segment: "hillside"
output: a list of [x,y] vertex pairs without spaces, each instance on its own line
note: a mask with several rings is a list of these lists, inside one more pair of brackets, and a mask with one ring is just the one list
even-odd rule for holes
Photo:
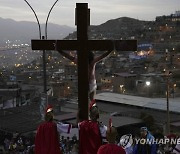
[[[131,18],[126,17],[122,17],[120,18],[109,20],[103,24],[94,26],[95,25],[90,26],[89,31],[89,37],[93,39],[101,39],[105,38],[112,39],[118,39],[125,38],[138,35],[146,29],[147,29],[155,23],[152,21],[143,21]],[[76,32],[74,32],[74,33],[68,36],[67,39],[70,38],[75,38],[76,36]]]
[[[0,41],[1,43],[7,40],[20,40],[27,43],[33,38],[39,38],[39,35],[38,26],[36,22],[18,21],[17,21],[10,19],[6,19],[0,18]],[[49,23],[48,26],[48,38],[51,39],[61,39],[63,38],[74,31],[74,28],[66,26],[63,26],[55,24]],[[44,24],[42,24],[42,34],[44,34]]]
[[[126,17],[122,17],[115,19],[109,20],[106,22],[100,25],[96,25],[96,26],[93,25],[89,27],[89,39],[137,39],[139,44],[140,43],[151,43],[156,49],[160,50],[164,48],[171,48],[171,46],[177,45],[179,41],[180,37],[179,32],[180,32],[180,28],[176,22],[168,21],[170,22],[149,21],[144,21]],[[66,39],[76,39],[76,32],[73,33],[66,37]]]

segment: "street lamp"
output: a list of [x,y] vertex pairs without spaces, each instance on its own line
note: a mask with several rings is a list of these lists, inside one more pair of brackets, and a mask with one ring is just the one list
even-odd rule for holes
[[[46,74],[46,52],[47,51],[43,50],[43,68],[44,72],[43,70],[44,74],[44,91],[46,94],[47,89]],[[58,1],[58,0],[55,1],[55,2],[50,9],[47,16],[45,27],[45,38],[43,36],[43,39],[48,39],[47,38],[47,26],[49,17],[52,10]]]
[[169,72],[166,74],[167,82],[166,89],[167,87],[166,91],[166,95],[167,107],[167,134],[171,133],[170,132],[170,120],[169,107],[169,80],[172,74],[173,73]]
[[[43,66],[44,80],[44,91],[45,95],[47,92],[46,77],[46,68],[45,55],[45,51],[43,51]],[[44,39],[44,36],[41,36],[41,26],[39,20],[35,11],[28,1],[26,0],[24,0],[33,12],[36,18],[38,24],[39,30],[39,35],[40,39]]]
[[[47,30],[48,20],[51,12],[54,7],[58,1],[58,0],[55,1],[55,2],[50,9],[47,16],[45,27],[45,38],[42,39],[47,39]],[[46,77],[46,51],[44,49],[43,52],[43,71],[44,69],[43,73],[44,71],[44,76]],[[44,85],[45,89],[44,87],[45,94],[47,90],[46,87],[47,87],[46,83],[46,79],[45,77],[44,82],[45,87]]]
[[[43,36],[41,36],[41,26],[39,20],[35,11],[32,6],[31,6],[27,0],[24,0],[33,12],[36,18],[38,24],[39,30],[39,35],[40,39],[47,39],[47,25],[50,14],[55,5],[58,1],[59,0],[56,0],[54,4],[52,6],[49,12],[48,13],[46,21],[45,30],[45,37]],[[47,92],[47,88],[46,73],[46,62],[45,53],[46,55],[45,50],[43,50],[43,65],[44,79],[44,91],[45,95]]]
[[151,82],[149,81],[144,82],[146,83],[146,86],[150,86],[151,84]]

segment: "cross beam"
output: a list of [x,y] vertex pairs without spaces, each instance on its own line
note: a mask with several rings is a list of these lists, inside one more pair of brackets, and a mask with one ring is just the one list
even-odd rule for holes
[[[31,45],[32,43],[32,50],[58,50],[56,51],[65,50],[77,50],[78,60],[78,107],[81,113],[80,113],[82,117],[82,120],[88,119],[88,91],[89,87],[88,78],[88,52],[92,50],[105,51],[110,50],[114,50],[114,48],[119,51],[136,51],[137,49],[137,41],[135,40],[88,40],[88,28],[90,21],[88,5],[87,3],[77,3],[76,6],[76,17],[77,31],[77,40],[32,40]],[[55,49],[55,45],[56,43],[56,47]]]
[[[114,48],[118,51],[136,51],[137,48],[136,47],[137,41],[135,40],[88,40],[87,44],[87,48],[90,50],[96,50],[100,51],[113,50]],[[77,40],[32,40],[32,49],[35,50],[55,50],[55,43],[57,47],[56,48],[57,51],[66,50],[77,50],[79,51],[82,45],[82,43],[81,42],[77,42]]]

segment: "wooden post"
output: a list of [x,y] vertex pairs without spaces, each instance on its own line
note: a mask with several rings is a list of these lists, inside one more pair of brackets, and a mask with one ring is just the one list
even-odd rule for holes
[[88,44],[87,46],[88,38],[88,22],[89,24],[88,17],[88,4],[86,3],[78,3],[80,4],[76,4],[77,26],[77,40],[79,45],[78,50],[78,90],[78,107],[80,112],[83,119],[83,120],[88,119],[88,90],[89,86],[88,77]]

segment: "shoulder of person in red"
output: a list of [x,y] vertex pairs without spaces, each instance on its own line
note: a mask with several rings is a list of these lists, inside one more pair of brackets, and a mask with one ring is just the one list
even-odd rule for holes
[[98,122],[93,121],[89,120],[85,120],[79,123],[81,127],[94,127],[98,126]]
[[39,126],[38,128],[43,128],[54,127],[58,127],[55,125],[57,124],[51,121],[49,122],[44,121],[46,122],[42,122]]
[[60,149],[59,140],[58,136],[57,127],[55,123],[53,122],[43,122],[38,128],[35,140],[35,152],[39,154],[44,154],[48,151],[52,151],[50,152],[56,154],[61,154]]
[[102,143],[101,136],[100,134],[98,122],[94,122],[89,120],[86,120],[79,123],[79,127],[80,129],[79,134],[80,142],[81,146],[79,150],[79,154],[97,154],[97,152]]
[[[80,135],[83,135],[83,137],[86,133],[91,139],[93,138],[96,139],[94,138],[98,139],[95,137],[101,138],[100,131],[99,130],[99,126],[98,122],[90,121],[91,120],[86,120],[82,122],[79,124],[80,131]],[[92,135],[94,136],[91,136]]]
[[121,147],[116,145],[117,144],[105,144],[107,145],[102,145],[99,149],[97,154],[126,154],[125,150]]

